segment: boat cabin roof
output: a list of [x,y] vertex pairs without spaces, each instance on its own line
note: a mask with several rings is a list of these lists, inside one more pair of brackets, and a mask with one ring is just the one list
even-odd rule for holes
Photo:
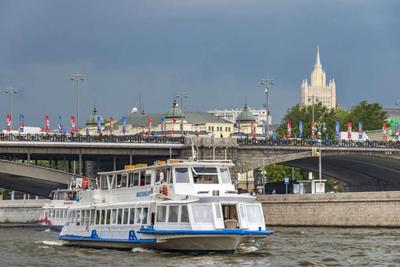
[[232,161],[230,160],[199,160],[197,161],[191,160],[173,159],[162,162],[155,162],[154,165],[146,166],[142,166],[135,168],[124,169],[115,171],[103,172],[99,172],[98,175],[109,175],[113,174],[132,173],[140,171],[155,169],[169,167],[192,166],[199,166],[222,167],[233,167],[234,165]]

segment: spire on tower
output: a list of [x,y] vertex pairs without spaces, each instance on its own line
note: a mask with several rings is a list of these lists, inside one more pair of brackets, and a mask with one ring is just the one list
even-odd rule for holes
[[315,65],[317,66],[321,66],[320,59],[319,49],[319,45],[317,45],[317,53],[316,64]]

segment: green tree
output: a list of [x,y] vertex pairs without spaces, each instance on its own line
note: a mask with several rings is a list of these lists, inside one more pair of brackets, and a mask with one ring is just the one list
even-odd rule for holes
[[[278,136],[281,137],[287,133],[287,126],[289,119],[292,123],[292,137],[296,136],[299,137],[299,121],[302,120],[303,122],[303,138],[307,139],[311,138],[312,116],[312,106],[301,106],[298,104],[289,109],[283,118],[277,130]],[[345,127],[343,121],[347,121],[346,120],[349,114],[347,111],[341,109],[337,110],[329,109],[324,106],[320,103],[317,103],[314,107],[314,121],[317,122],[322,121],[326,123],[327,130],[326,135],[327,138],[332,139],[335,137],[335,125],[337,119],[341,122],[341,127]]]
[[[271,164],[273,165],[268,165],[263,167],[262,170],[266,172],[265,173],[268,182],[283,182],[284,178],[287,177],[292,177],[292,168],[288,166],[281,165],[275,164]],[[303,176],[300,169],[296,168],[294,170],[294,176],[295,180],[299,180],[303,179]]]
[[366,101],[362,101],[352,108],[349,115],[348,120],[353,122],[353,128],[358,130],[358,122],[360,121],[362,122],[363,130],[377,130],[382,128],[382,125],[385,121],[387,117],[387,113],[382,110],[382,106],[378,103],[369,103]]

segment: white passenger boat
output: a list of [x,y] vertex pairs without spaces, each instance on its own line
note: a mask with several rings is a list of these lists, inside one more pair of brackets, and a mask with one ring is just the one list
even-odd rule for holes
[[49,228],[55,231],[60,232],[63,226],[68,222],[67,217],[67,212],[70,207],[79,202],[81,193],[84,190],[88,190],[90,185],[90,180],[86,177],[84,178],[72,178],[70,183],[67,189],[60,189],[52,191],[50,195],[52,198],[51,202],[44,204],[40,211],[40,216],[37,222],[41,225]]
[[67,245],[95,247],[128,249],[139,247],[169,251],[196,252],[215,252],[232,253],[243,243],[263,238],[272,233],[266,230],[261,204],[252,196],[248,195],[238,194],[231,181],[229,167],[233,166],[232,161],[200,161],[170,160],[166,162],[160,162],[155,165],[117,171],[100,173],[100,188],[96,190],[83,191],[80,202],[70,207],[68,211],[68,222],[63,228],[59,238]]

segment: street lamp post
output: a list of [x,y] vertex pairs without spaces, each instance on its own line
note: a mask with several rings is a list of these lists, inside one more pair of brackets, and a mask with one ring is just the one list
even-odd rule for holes
[[318,97],[317,97],[313,95],[308,97],[308,101],[312,101],[312,133],[314,134],[316,130],[315,125],[315,112],[314,110],[315,102],[318,102],[319,101]]
[[[12,97],[13,95],[18,93],[18,90],[14,87],[10,86],[6,88],[5,87],[4,91],[9,97],[9,112],[11,116],[11,118],[13,118],[13,107]],[[11,127],[12,129],[13,119],[11,121]]]
[[319,161],[319,179],[321,183],[322,177],[322,140],[322,135],[327,131],[325,122],[318,122],[316,125],[317,132],[318,138],[318,143]]
[[176,94],[176,98],[179,98],[180,100],[180,107],[182,112],[181,119],[181,136],[183,137],[184,134],[183,129],[183,103],[184,99],[186,99],[189,97],[183,92],[181,92]]
[[267,139],[269,136],[269,114],[270,116],[269,107],[269,92],[272,86],[275,85],[275,81],[271,79],[263,79],[265,80],[261,80],[260,84],[264,86],[265,99],[265,103],[264,105],[266,113],[265,128],[265,138]]
[[84,81],[84,75],[77,72],[73,74],[72,73],[71,80],[74,81],[75,81],[76,93],[76,125],[79,133],[79,131],[79,95],[79,88],[80,90],[79,83],[80,81]]

